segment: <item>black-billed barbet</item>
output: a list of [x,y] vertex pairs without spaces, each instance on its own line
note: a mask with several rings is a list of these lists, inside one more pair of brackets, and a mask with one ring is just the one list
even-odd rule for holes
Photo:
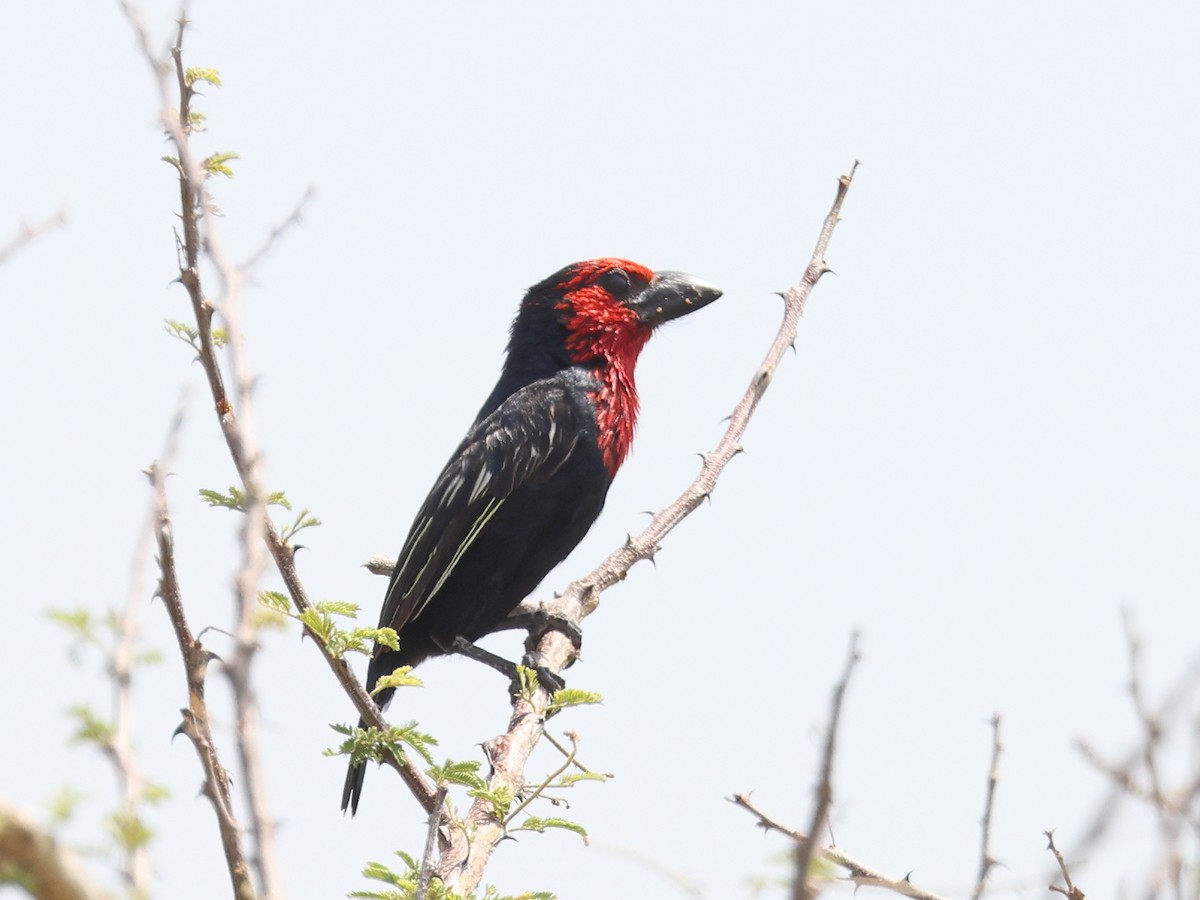
[[[722,291],[698,279],[676,272],[656,272],[623,259],[603,258],[572,264],[529,289],[514,319],[501,377],[421,507],[398,556],[382,607],[380,624],[398,631],[399,651],[376,644],[366,677],[369,691],[382,675],[452,650],[457,638],[474,641],[493,631],[580,541],[601,512],[610,484],[630,450],[639,406],[633,371],[639,354],[657,326],[714,302]],[[365,769],[361,764],[348,771],[341,807],[357,810]],[[394,690],[383,690],[375,698],[382,708]]]

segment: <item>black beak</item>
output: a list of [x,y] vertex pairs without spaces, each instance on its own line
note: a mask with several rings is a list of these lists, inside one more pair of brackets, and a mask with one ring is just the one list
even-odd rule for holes
[[631,298],[626,305],[638,312],[641,323],[653,328],[667,321],[678,318],[712,303],[722,295],[722,291],[709,283],[684,273],[664,271],[656,274],[648,286],[639,294]]

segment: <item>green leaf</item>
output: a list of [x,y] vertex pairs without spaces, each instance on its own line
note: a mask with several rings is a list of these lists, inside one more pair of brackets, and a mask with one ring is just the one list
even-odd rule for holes
[[360,609],[359,605],[345,601],[331,601],[323,601],[313,604],[313,608],[319,612],[345,617],[355,618]]
[[164,319],[164,331],[170,335],[189,345],[198,352],[200,350],[199,333],[198,329],[187,323],[172,319]]
[[513,792],[507,787],[502,785],[493,790],[485,788],[473,789],[468,792],[469,796],[488,801],[492,805],[496,816],[503,821],[508,815],[514,800]]
[[556,780],[551,786],[557,788],[565,788],[574,786],[577,783],[583,781],[595,781],[606,782],[610,776],[603,773],[588,771],[586,772],[573,772],[565,773]]
[[602,703],[603,699],[600,693],[589,691],[565,688],[554,692],[547,713],[554,712],[570,707]]
[[266,506],[279,506],[291,512],[292,508],[291,502],[286,497],[285,492],[281,491],[276,491],[267,493],[265,500]]
[[49,619],[67,629],[76,639],[88,642],[96,642],[95,623],[90,611],[81,607],[72,610],[60,609],[50,609],[46,614]]
[[513,831],[526,830],[544,833],[547,828],[554,828],[568,830],[580,835],[586,845],[590,842],[585,828],[576,822],[559,818],[543,818],[530,816],[517,828],[508,830]]
[[245,496],[241,490],[234,486],[230,486],[228,494],[223,494],[218,491],[207,489],[200,489],[199,493],[202,500],[211,507],[219,507],[234,510],[244,511]]
[[146,782],[143,787],[142,800],[149,805],[155,805],[170,798],[170,791],[164,786],[151,782]]
[[121,847],[128,852],[146,845],[153,838],[154,833],[139,817],[122,812],[118,812],[109,817],[108,826],[114,838]]
[[273,611],[287,615],[291,615],[291,602],[289,597],[283,592],[263,590],[258,594],[258,600],[261,605]]
[[517,665],[516,669],[519,677],[519,695],[526,700],[531,700],[538,689],[540,685],[536,670],[532,668],[521,665]]
[[214,68],[190,67],[185,69],[184,78],[185,84],[190,87],[199,82],[204,82],[219,87],[223,86],[218,70]]
[[364,729],[341,725],[330,725],[335,731],[348,737],[336,748],[325,749],[324,756],[349,756],[351,765],[358,765],[368,760],[379,760],[390,753],[403,762],[405,755],[405,745],[417,753],[427,764],[432,765],[433,761],[429,748],[437,745],[437,740],[431,736],[418,730],[416,721],[403,726],[393,726],[385,731],[372,726]]
[[374,696],[383,690],[412,686],[418,687],[423,686],[422,680],[410,675],[413,666],[404,666],[396,668],[391,674],[382,677],[377,680],[375,687],[370,693]]
[[77,806],[86,798],[85,794],[70,786],[62,786],[51,799],[49,804],[50,826],[53,829],[65,824],[74,816]]
[[104,749],[111,745],[114,734],[113,726],[101,718],[86,705],[76,705],[67,710],[68,716],[76,720],[76,728],[71,737],[71,741],[77,743],[90,743]]
[[281,538],[285,543],[289,543],[294,536],[300,532],[308,528],[318,527],[322,524],[320,519],[311,513],[309,509],[305,508],[298,513],[295,519],[291,524],[284,526],[281,530]]
[[233,170],[226,164],[231,160],[240,159],[240,155],[235,152],[219,152],[206,157],[201,164],[205,171],[211,175],[222,175],[232,178],[234,174]]
[[448,759],[443,766],[432,766],[426,772],[434,782],[440,784],[460,784],[478,790],[487,790],[487,783],[478,773],[481,764],[477,761],[454,761]]

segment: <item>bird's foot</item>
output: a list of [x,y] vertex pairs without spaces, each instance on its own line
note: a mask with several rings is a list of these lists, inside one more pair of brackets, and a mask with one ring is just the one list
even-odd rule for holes
[[[520,674],[516,664],[500,656],[482,648],[460,636],[455,638],[445,650],[479,662],[509,677],[513,694],[519,694],[522,689]],[[536,673],[539,685],[551,694],[565,687],[565,680],[545,666],[528,666]]]
[[578,624],[563,616],[548,611],[541,605],[535,609],[511,615],[505,619],[502,627],[506,629],[523,628],[532,636],[549,629],[556,630],[570,639],[576,651],[580,651],[582,644],[582,632]]

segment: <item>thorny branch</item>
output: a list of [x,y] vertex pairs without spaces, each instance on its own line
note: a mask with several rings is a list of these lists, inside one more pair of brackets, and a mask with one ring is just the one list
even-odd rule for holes
[[1085,895],[1081,889],[1073,883],[1067,863],[1063,855],[1055,844],[1052,830],[1043,832],[1048,841],[1047,849],[1051,851],[1055,858],[1066,885],[1065,889],[1053,884],[1048,887],[1050,891],[1063,894],[1069,900],[1085,900]]
[[[258,453],[254,450],[244,419],[251,411],[242,402],[248,399],[253,386],[244,357],[242,334],[237,317],[237,294],[246,277],[246,268],[233,265],[224,250],[210,196],[202,189],[207,177],[190,146],[192,86],[188,82],[181,49],[187,21],[181,17],[168,63],[155,53],[138,10],[127,0],[120,2],[135,32],[144,57],[152,68],[159,88],[162,125],[178,154],[181,223],[179,280],[188,293],[199,334],[199,355],[221,430],[247,499],[247,526],[242,539],[249,544],[262,545],[247,536],[256,532],[264,540],[295,606],[302,612],[312,606],[295,567],[293,552],[263,510]],[[199,268],[200,254],[206,248],[224,280],[226,293],[221,312],[228,327],[231,366],[238,384],[238,411],[227,393],[216,350],[212,320],[217,308],[204,294]],[[324,643],[314,637],[314,642],[367,724],[386,730],[389,725],[345,660],[332,655]],[[429,779],[404,757],[387,756],[383,761],[395,768],[426,811],[434,809],[435,789]],[[255,816],[258,862],[267,858],[271,824],[266,816]],[[269,248],[276,235],[299,218],[299,207],[249,260],[252,264]],[[244,559],[239,578],[239,596],[247,573],[253,571],[253,560]],[[254,731],[257,706],[247,708],[255,719],[241,723]],[[239,645],[249,648],[248,635],[239,628]],[[259,869],[265,885],[271,877],[268,865]],[[247,657],[241,656],[242,670],[249,676]],[[247,782],[255,780],[255,771],[247,769]],[[234,672],[238,671],[239,653],[234,653]]]
[[816,791],[817,800],[808,832],[809,839],[798,843],[796,850],[796,863],[793,881],[793,900],[809,900],[814,894],[809,882],[809,873],[817,837],[824,829],[832,799],[832,771],[837,733],[844,696],[854,667],[860,658],[858,650],[858,632],[853,632],[849,652],[843,674],[834,691],[823,751],[820,779]]
[[205,695],[205,677],[210,654],[192,634],[187,622],[175,568],[172,524],[167,504],[164,472],[156,463],[147,470],[155,491],[157,516],[156,535],[160,576],[157,594],[163,601],[176,636],[184,663],[189,706],[181,710],[183,720],[178,730],[190,739],[199,757],[206,776],[201,792],[210,800],[215,812],[235,898],[239,900],[253,900],[257,897],[241,842],[241,830],[233,811],[229,777],[220,761],[209,723]]
[[[858,165],[856,161],[850,172],[839,179],[837,192],[801,281],[784,293],[785,309],[782,323],[764,359],[731,416],[725,433],[715,449],[705,455],[701,472],[673,503],[655,515],[647,528],[616,550],[590,575],[569,585],[564,594],[542,605],[551,618],[564,619],[576,624],[596,609],[601,593],[624,578],[634,563],[653,557],[666,535],[708,498],[727,463],[741,450],[740,441],[786,350],[794,345],[798,323],[811,290],[828,270],[824,256]],[[489,857],[506,832],[488,800],[479,799],[467,810],[465,828],[444,834],[447,844],[437,868],[437,874],[453,890],[464,895],[478,886]],[[545,690],[538,690],[532,698],[515,697],[507,731],[484,745],[492,765],[491,789],[507,788],[517,795],[524,786],[524,769],[544,730],[545,711],[550,699]],[[570,639],[558,629],[550,628],[531,634],[525,646],[536,664],[558,673],[573,662],[576,650]]]
[[[857,887],[868,886],[881,888],[917,900],[945,900],[945,898],[916,886],[906,878],[896,879],[885,875],[860,862],[834,846],[815,847],[814,853],[820,858],[847,871],[846,879]],[[745,794],[736,794],[729,801],[748,811],[757,818],[759,826],[768,831],[778,831],[795,841],[798,846],[811,843],[808,835],[784,825],[763,812]]]
[[1002,749],[1000,734],[1001,717],[998,712],[992,716],[991,723],[993,738],[993,749],[988,774],[985,806],[981,821],[981,842],[980,865],[975,888],[972,896],[973,900],[979,900],[983,895],[990,872],[997,862],[990,849],[991,827],[995,795],[999,774],[999,759]]

